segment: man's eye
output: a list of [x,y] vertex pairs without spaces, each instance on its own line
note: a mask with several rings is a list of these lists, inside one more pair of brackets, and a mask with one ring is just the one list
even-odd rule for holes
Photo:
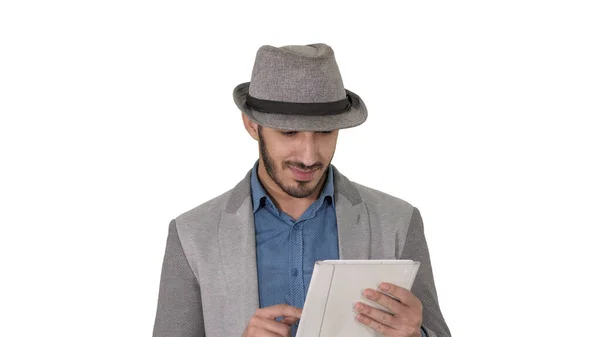
[[330,134],[333,132],[331,131],[320,131],[317,133],[324,134]]

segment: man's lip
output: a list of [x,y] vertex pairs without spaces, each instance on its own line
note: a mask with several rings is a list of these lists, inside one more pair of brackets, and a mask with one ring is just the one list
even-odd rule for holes
[[303,170],[296,167],[290,166],[290,168],[300,172],[307,173],[313,172],[318,170],[317,168],[310,170]]
[[318,169],[309,170],[307,171],[299,169],[295,167],[290,166],[290,171],[291,169],[292,173],[297,180],[304,181],[309,181],[313,179],[314,174]]

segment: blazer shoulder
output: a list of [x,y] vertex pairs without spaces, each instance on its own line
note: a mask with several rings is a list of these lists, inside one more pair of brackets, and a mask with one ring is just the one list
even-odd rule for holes
[[359,193],[371,217],[381,219],[393,219],[400,220],[407,224],[409,223],[415,209],[415,208],[412,204],[405,200],[382,191],[354,182],[352,182]]
[[214,231],[218,226],[221,217],[224,212],[231,212],[240,206],[250,194],[250,177],[251,171],[249,171],[244,178],[233,187],[220,195],[213,198],[181,214],[175,218],[175,223],[177,228],[187,233],[195,232],[199,231],[208,234],[214,234]]
[[205,224],[217,224],[221,213],[224,211],[233,190],[229,190],[216,197],[205,202],[177,216],[175,220],[178,227],[201,227]]
[[393,206],[412,210],[414,207],[412,204],[405,200],[395,196],[379,190],[366,186],[356,182],[350,182],[355,186],[364,202],[370,205],[381,205],[385,207]]

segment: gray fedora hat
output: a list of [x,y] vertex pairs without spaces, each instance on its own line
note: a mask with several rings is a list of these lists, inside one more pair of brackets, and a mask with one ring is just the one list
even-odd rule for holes
[[325,44],[283,46],[279,48],[267,45],[260,47],[257,53],[250,82],[243,83],[235,87],[233,94],[236,105],[253,121],[260,125],[274,129],[300,131],[328,131],[358,126],[367,119],[367,109],[359,96],[344,88],[341,75],[332,48]]

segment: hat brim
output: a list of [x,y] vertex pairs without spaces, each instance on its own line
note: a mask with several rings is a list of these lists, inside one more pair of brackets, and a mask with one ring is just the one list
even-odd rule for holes
[[345,91],[351,98],[352,104],[349,110],[340,114],[323,116],[313,116],[266,113],[254,110],[250,108],[246,105],[246,100],[249,90],[249,81],[236,86],[233,93],[234,101],[240,110],[246,114],[249,119],[262,126],[280,130],[299,131],[330,131],[334,130],[354,127],[364,123],[367,118],[368,113],[365,105],[359,96],[348,90]]

